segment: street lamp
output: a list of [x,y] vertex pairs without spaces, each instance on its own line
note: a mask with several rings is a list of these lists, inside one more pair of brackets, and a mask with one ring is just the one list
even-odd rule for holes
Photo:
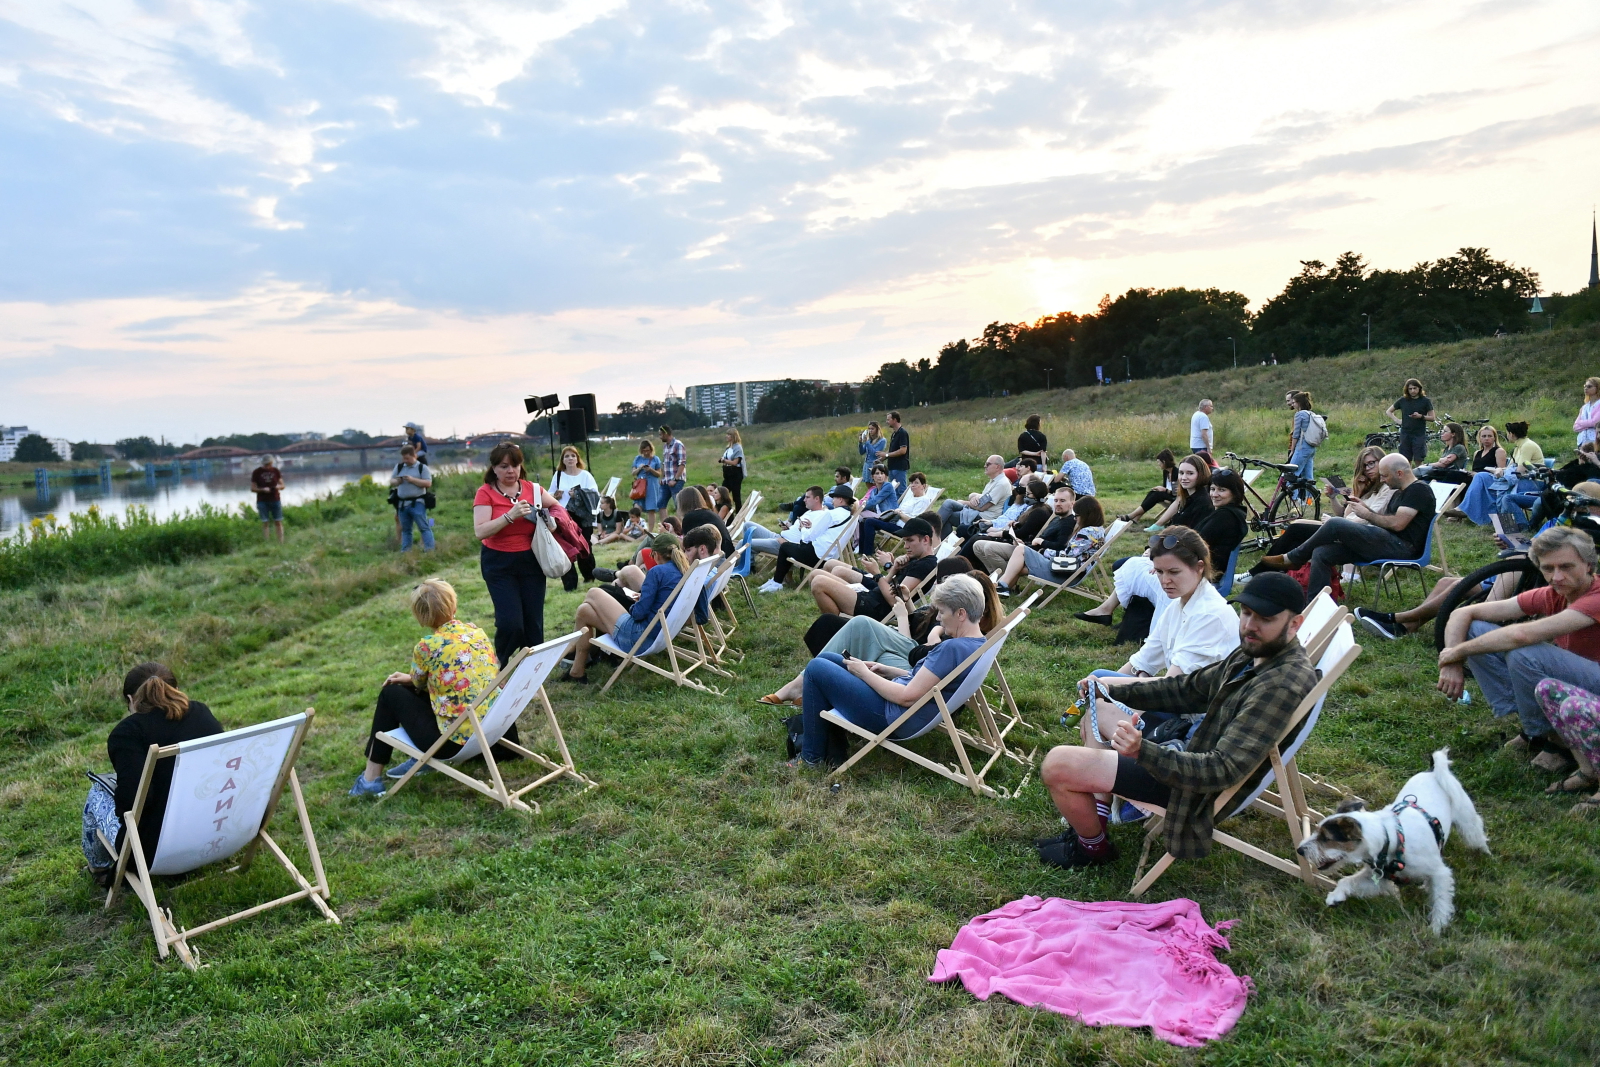
[[1362,313],[1366,320],[1367,342],[1366,347],[1369,354],[1371,350],[1371,317],[1369,313]]
[[1050,387],[1050,376],[1053,368],[1046,367],[1047,379],[1047,392]]
[[1229,340],[1232,351],[1232,356],[1233,368],[1237,370],[1237,356],[1236,343],[1234,338],[1230,336],[1227,339]]

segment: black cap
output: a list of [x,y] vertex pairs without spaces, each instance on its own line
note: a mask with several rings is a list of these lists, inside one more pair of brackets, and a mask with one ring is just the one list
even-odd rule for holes
[[915,517],[906,521],[903,525],[900,534],[903,538],[915,536],[935,538],[936,534],[933,525],[921,517]]
[[1254,576],[1237,597],[1236,602],[1244,605],[1260,616],[1273,617],[1284,611],[1298,614],[1304,610],[1306,602],[1305,591],[1295,579],[1284,573],[1267,572]]

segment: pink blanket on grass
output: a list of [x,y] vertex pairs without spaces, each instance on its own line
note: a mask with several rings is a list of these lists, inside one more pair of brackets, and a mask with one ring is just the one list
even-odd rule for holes
[[945,982],[959,977],[967,990],[982,1001],[997,992],[1020,1004],[1047,1008],[1092,1025],[1149,1026],[1160,1039],[1181,1046],[1196,1046],[1229,1032],[1241,1015],[1253,984],[1216,959],[1213,950],[1230,948],[1221,932],[1233,922],[1207,925],[1196,902],[1184,898],[1156,904],[1109,902],[1090,903],[1027,896],[972,920],[959,931],[950,949],[940,950],[930,982]]

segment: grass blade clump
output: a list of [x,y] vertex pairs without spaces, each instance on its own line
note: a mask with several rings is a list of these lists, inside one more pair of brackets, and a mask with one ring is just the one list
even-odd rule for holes
[[185,512],[160,522],[141,506],[129,506],[124,517],[103,515],[96,506],[84,514],[72,514],[64,525],[51,516],[34,519],[24,536],[0,541],[0,588],[18,588],[42,581],[120,573],[144,565],[179,562],[183,559],[230,553],[254,528],[239,515],[202,504],[198,512]]

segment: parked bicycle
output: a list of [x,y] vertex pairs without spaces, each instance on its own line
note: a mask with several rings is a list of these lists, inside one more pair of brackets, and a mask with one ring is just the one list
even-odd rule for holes
[[1257,532],[1255,538],[1247,541],[1241,546],[1264,551],[1294,520],[1306,518],[1320,519],[1322,499],[1320,487],[1312,480],[1301,478],[1295,465],[1242,456],[1232,452],[1225,452],[1226,458],[1234,463],[1242,479],[1249,467],[1278,471],[1278,478],[1270,499],[1263,498],[1258,490],[1247,480],[1244,504],[1249,514],[1249,528]]
[[[1379,446],[1388,451],[1397,451],[1400,443],[1399,423],[1382,421],[1379,425],[1379,432],[1366,435],[1363,444],[1367,446]],[[1478,428],[1489,423],[1490,419],[1457,419],[1448,413],[1441,413],[1438,418],[1436,429],[1429,435],[1430,439],[1442,445],[1442,432],[1445,425],[1454,422],[1462,426],[1469,441],[1473,439]]]

